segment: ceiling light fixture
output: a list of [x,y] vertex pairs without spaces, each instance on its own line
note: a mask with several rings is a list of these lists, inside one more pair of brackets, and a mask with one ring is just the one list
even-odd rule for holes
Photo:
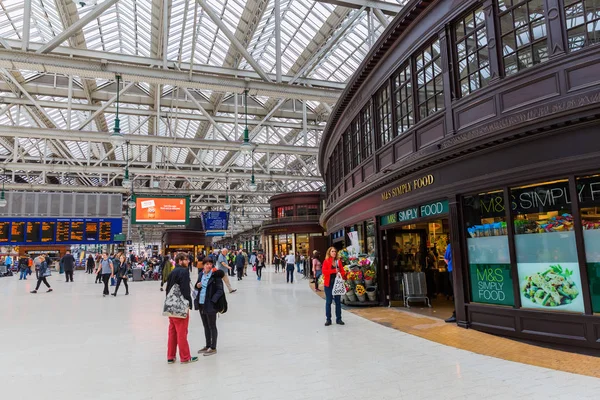
[[114,123],[113,133],[109,137],[110,143],[115,147],[121,146],[125,141],[125,139],[123,135],[120,131],[119,108],[119,102],[120,80],[120,75],[116,75],[116,90],[117,94],[116,105],[116,115]]
[[2,186],[2,190],[0,194],[0,208],[3,208],[7,206],[7,201],[5,198],[5,175],[5,171],[3,168],[2,173],[3,177]]
[[132,183],[129,176],[129,172],[128,168],[129,164],[129,146],[130,142],[126,140],[126,159],[127,157],[125,171],[123,180],[122,181],[122,187],[127,188],[127,189],[132,187]]
[[244,136],[242,144],[240,145],[240,149],[243,154],[251,154],[254,149],[255,145],[251,143],[249,138],[248,121],[248,113],[247,100],[248,90],[244,91],[245,114],[245,123]]

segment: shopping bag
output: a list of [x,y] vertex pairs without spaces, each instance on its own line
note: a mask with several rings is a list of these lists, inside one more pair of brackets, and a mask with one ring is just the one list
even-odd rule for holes
[[346,292],[345,283],[341,276],[342,275],[338,273],[335,279],[332,292],[333,295],[344,295]]
[[189,308],[189,304],[182,294],[179,284],[175,284],[171,289],[167,295],[164,303],[163,312],[163,316],[186,319],[188,316]]

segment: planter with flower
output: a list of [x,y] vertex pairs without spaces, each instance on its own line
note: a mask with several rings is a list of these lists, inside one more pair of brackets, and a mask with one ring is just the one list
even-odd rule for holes
[[346,293],[345,295],[348,302],[356,302],[357,300],[355,293],[351,286],[347,283],[349,282],[347,280],[345,284],[346,289]]
[[375,276],[376,274],[374,270],[370,269],[366,269],[364,273],[365,286],[368,287],[375,286]]
[[356,287],[355,292],[357,297],[360,302],[364,302],[366,299],[366,291],[364,286],[360,284],[359,283]]

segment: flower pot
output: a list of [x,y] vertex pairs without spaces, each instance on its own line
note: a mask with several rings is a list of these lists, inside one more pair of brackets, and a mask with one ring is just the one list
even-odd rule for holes
[[356,285],[362,284],[362,281],[360,280],[355,280],[353,281],[355,286]]
[[355,293],[351,290],[346,293],[346,296],[349,302],[356,302],[357,300]]
[[370,302],[371,301],[376,301],[376,288],[373,286],[366,288],[366,290],[367,296]]
[[373,279],[366,279],[365,282],[365,286],[368,287],[373,287],[375,284]]
[[358,301],[361,302],[365,302],[366,300],[366,295],[362,294],[364,295],[357,295]]

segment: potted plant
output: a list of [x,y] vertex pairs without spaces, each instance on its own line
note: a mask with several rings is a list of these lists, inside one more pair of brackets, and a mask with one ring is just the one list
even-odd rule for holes
[[349,303],[350,302],[356,302],[357,300],[357,298],[354,291],[349,284],[346,284],[346,293],[345,295]]
[[364,302],[366,299],[366,291],[364,286],[360,284],[359,283],[356,287],[355,292],[357,297],[360,302]]
[[375,275],[375,271],[371,269],[367,269],[364,274],[364,278],[366,287],[371,287],[375,285],[374,281]]

